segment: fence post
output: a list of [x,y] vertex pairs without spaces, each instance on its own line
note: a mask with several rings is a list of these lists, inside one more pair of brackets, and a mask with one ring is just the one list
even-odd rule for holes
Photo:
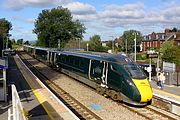
[[179,83],[178,80],[179,82],[178,77],[178,70],[177,72],[177,86],[179,86]]

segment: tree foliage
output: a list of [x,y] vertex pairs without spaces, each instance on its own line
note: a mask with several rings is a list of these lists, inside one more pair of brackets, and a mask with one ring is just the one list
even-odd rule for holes
[[12,44],[16,44],[16,42],[14,38],[12,39],[11,40]]
[[[4,49],[5,47],[6,40],[8,39],[9,34],[8,34],[11,29],[12,29],[12,25],[11,22],[10,22],[4,18],[1,18],[0,21],[0,50]],[[1,50],[0,52],[0,57],[1,55]]]
[[61,7],[57,7],[50,10],[43,10],[42,13],[40,13],[35,23],[35,27],[33,31],[37,34],[38,38],[37,44],[41,46],[48,47],[57,47],[58,45],[59,40],[60,42],[61,47],[64,47],[65,43],[66,43],[71,39],[82,39],[83,35],[84,32],[85,34],[85,28],[83,24],[81,24],[79,20],[73,21],[72,18],[70,11],[66,8]]
[[88,45],[89,43],[89,49],[90,51],[103,52],[104,50],[104,49],[101,44],[101,39],[99,35],[95,35],[91,37],[90,38]]
[[17,42],[17,44],[20,44],[18,45],[23,44],[23,39],[18,39]]
[[23,43],[26,45],[30,45],[29,41],[28,40]]
[[162,57],[163,61],[174,63],[180,65],[180,48],[179,48],[176,46],[175,46],[173,41],[167,41],[165,42],[164,42],[161,49],[160,50],[161,54],[162,52]]
[[4,32],[5,34],[10,33],[8,32],[12,29],[12,25],[11,22],[10,22],[4,18],[1,18],[0,21],[0,34],[2,35]]
[[140,32],[135,30],[127,30],[129,31],[124,31],[124,32],[121,38],[122,38],[122,42],[120,46],[121,46],[123,51],[125,51],[126,49],[126,42],[127,40],[127,52],[132,52],[134,49],[134,45],[135,33],[136,35],[136,47],[139,46],[140,46],[142,38],[142,36]]

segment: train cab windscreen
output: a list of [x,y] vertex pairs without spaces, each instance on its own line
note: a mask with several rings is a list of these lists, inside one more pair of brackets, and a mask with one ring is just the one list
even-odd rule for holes
[[126,69],[133,79],[145,79],[146,77],[144,73],[142,71],[137,65],[133,63],[128,63],[130,64],[124,64],[125,69]]

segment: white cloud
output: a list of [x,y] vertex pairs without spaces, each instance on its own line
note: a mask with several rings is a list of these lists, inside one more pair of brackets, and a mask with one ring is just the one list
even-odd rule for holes
[[72,1],[73,0],[4,0],[4,6],[9,9],[16,10],[20,10],[26,7],[42,7],[57,6],[61,6],[68,3]]
[[97,19],[97,16],[95,15],[75,15],[77,14],[73,15],[73,19],[76,20],[78,19],[79,20],[82,22],[92,22]]
[[77,2],[74,2],[70,3],[66,5],[62,6],[68,8],[71,12],[73,16],[73,18],[74,20],[78,19],[83,22],[94,22],[92,21],[97,19],[97,12],[95,7],[89,4]]
[[70,9],[71,12],[76,15],[82,15],[89,14],[87,15],[91,14],[95,14],[96,12],[96,11],[95,7],[89,4],[82,3],[78,2],[74,2],[70,3],[64,6],[64,7],[68,7],[66,8]]
[[146,27],[154,28],[154,26],[162,28],[160,27],[164,26],[162,27],[173,26],[178,27],[180,23],[180,15],[179,10],[180,12],[180,8],[178,5],[174,6],[168,5],[170,6],[164,6],[160,9],[161,8],[154,10],[146,10],[145,6],[141,3],[138,3],[134,4],[127,4],[122,6],[118,5],[112,5],[106,6],[104,11],[98,13],[97,20],[101,21],[101,23],[105,26],[113,28],[111,29],[118,28],[140,28],[144,29]]
[[[115,5],[116,4],[109,5],[105,5],[104,10],[98,11],[96,10],[95,6],[90,5],[90,4],[78,2],[73,2],[73,0],[7,0],[6,5],[7,6],[12,9],[16,10],[21,9],[25,7],[39,7],[52,6],[56,6],[63,5],[61,6],[66,7],[72,12],[73,18],[74,19],[78,19],[84,23],[88,30],[89,31],[94,31],[95,33],[100,32],[102,36],[103,34],[108,35],[107,32],[111,34],[112,34],[113,30],[117,29],[121,29],[125,30],[130,29],[137,29],[145,33],[156,30],[163,29],[167,27],[180,27],[180,5],[176,3],[175,5],[173,1],[171,4],[163,4],[158,9],[158,7],[154,9],[149,9],[149,7],[144,4],[140,2],[138,2],[133,4]],[[23,19],[17,16],[14,16],[13,19],[25,22],[32,23],[34,22],[34,19],[30,18],[31,19]]]
[[103,18],[112,18],[123,19],[121,18],[125,19],[127,18],[128,19],[139,18],[144,17],[144,10],[143,12],[144,5],[142,3],[138,3],[136,4],[127,4],[123,6],[117,5],[112,5],[106,6],[105,10],[104,11],[99,13],[99,16]]
[[34,23],[35,19],[33,18],[28,18],[26,19],[19,16],[13,16],[12,15],[11,20],[15,21],[13,20],[22,22],[26,23],[30,23],[30,24]]

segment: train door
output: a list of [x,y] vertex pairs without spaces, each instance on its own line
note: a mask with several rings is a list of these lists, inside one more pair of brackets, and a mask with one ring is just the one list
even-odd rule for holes
[[108,73],[108,63],[107,62],[103,62],[104,65],[103,66],[102,79],[102,80],[101,86],[103,87],[107,87],[107,83]]
[[49,51],[47,51],[47,63],[50,64],[50,58],[51,52]]
[[90,63],[90,79],[94,80],[99,83],[103,85],[107,85],[107,74],[108,70],[107,72],[108,63],[107,63],[103,61],[95,60],[91,60]]
[[56,60],[56,58],[57,54],[58,53],[54,52],[53,61],[54,66],[56,63],[57,58]]
[[122,87],[122,85],[124,78],[122,74],[122,72],[117,64],[112,63],[109,65],[108,72],[108,85],[109,87],[114,89],[118,91],[121,91]]

